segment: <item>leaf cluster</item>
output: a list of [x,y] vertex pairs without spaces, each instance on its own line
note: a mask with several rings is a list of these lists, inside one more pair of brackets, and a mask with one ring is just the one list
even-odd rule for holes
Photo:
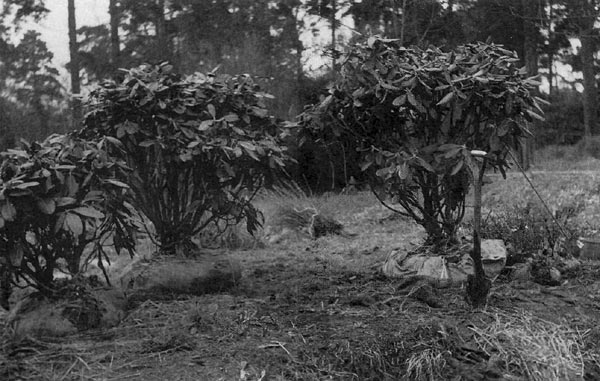
[[90,106],[81,135],[89,137],[106,137],[121,147],[114,154],[124,159],[133,170],[124,181],[132,187],[136,206],[154,223],[162,250],[170,251],[181,245],[210,224],[246,222],[248,231],[253,233],[260,225],[260,215],[250,202],[256,191],[267,181],[272,181],[284,166],[284,149],[279,145],[277,125],[266,109],[265,100],[271,96],[262,92],[249,76],[219,76],[213,73],[184,76],[173,73],[170,64],[153,66],[146,65],[126,71],[124,80],[119,83],[107,82],[92,92]]
[[448,235],[455,229],[464,212],[464,201],[469,185],[467,162],[470,150],[481,150],[487,152],[486,160],[490,167],[504,172],[508,165],[506,158],[508,150],[517,147],[520,139],[531,135],[526,124],[535,119],[542,119],[540,107],[532,92],[538,82],[524,77],[525,72],[517,66],[519,60],[515,53],[493,44],[478,43],[461,46],[450,52],[444,52],[436,48],[423,49],[403,47],[395,40],[373,37],[349,51],[342,68],[341,79],[334,84],[328,97],[301,115],[301,124],[308,133],[327,141],[342,141],[361,153],[361,168],[371,176],[372,183],[400,203],[404,210],[399,212],[410,216],[422,224],[441,224]]
[[11,149],[1,153],[3,161],[0,171],[0,264],[7,267],[17,283],[20,279],[46,294],[51,294],[55,271],[59,270],[73,276],[79,272],[82,259],[89,261],[97,258],[102,269],[102,260],[109,261],[105,250],[109,240],[117,253],[126,248],[132,256],[135,247],[134,232],[136,228],[131,208],[125,201],[126,185],[115,179],[126,169],[123,163],[109,157],[106,148],[107,142],[103,140],[95,142],[86,141],[66,135],[52,135],[40,143],[23,143],[23,149]]

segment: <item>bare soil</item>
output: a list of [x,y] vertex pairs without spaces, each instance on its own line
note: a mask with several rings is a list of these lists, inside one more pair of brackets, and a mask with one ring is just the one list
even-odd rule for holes
[[525,311],[541,321],[553,322],[580,334],[581,341],[576,349],[587,352],[582,372],[575,379],[600,380],[600,369],[597,356],[600,352],[600,263],[586,262],[560,286],[549,287],[529,282],[511,282],[501,277],[493,286],[487,309],[473,312],[464,301],[462,289],[434,289],[423,283],[409,283],[380,276],[379,267],[391,249],[409,250],[421,242],[423,231],[409,221],[394,217],[366,193],[349,196],[338,196],[332,209],[349,232],[358,234],[353,238],[330,236],[314,240],[300,238],[264,248],[222,251],[223,255],[241,261],[243,269],[242,281],[231,292],[201,296],[160,295],[132,306],[127,317],[118,327],[109,330],[85,332],[58,340],[30,339],[11,341],[9,329],[4,331],[5,340],[0,356],[0,379],[7,380],[411,380],[525,380],[524,370],[496,353],[492,353],[476,332],[502,315],[518,315]]

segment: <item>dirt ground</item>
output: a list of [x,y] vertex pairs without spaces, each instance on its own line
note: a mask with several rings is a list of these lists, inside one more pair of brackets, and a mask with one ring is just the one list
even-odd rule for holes
[[[134,306],[120,326],[99,332],[88,332],[57,340],[25,339],[18,342],[6,341],[0,360],[0,379],[9,380],[408,380],[461,380],[600,379],[600,274],[600,263],[587,262],[559,286],[550,287],[528,282],[511,282],[501,277],[494,284],[487,309],[472,312],[464,301],[462,289],[434,289],[424,284],[410,284],[380,276],[379,267],[392,248],[408,250],[420,243],[423,232],[410,221],[393,217],[368,194],[337,196],[330,210],[356,237],[325,237],[315,240],[299,237],[276,244],[252,249],[222,251],[224,255],[240,261],[244,269],[242,281],[231,292],[197,297],[162,295]],[[532,352],[543,354],[520,363],[517,355],[497,350],[506,346],[518,326],[527,326],[547,327],[545,332],[530,328]],[[566,357],[574,357],[559,373],[542,373],[545,366],[554,366],[557,360],[546,354],[538,340],[553,336],[565,338]],[[527,366],[542,370],[538,377],[527,376]]]

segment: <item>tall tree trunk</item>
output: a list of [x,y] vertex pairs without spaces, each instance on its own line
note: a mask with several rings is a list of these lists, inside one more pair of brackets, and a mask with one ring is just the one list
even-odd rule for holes
[[582,66],[584,91],[583,94],[584,121],[584,140],[597,133],[597,88],[595,75],[594,62],[595,40],[594,42],[593,31],[594,19],[590,17],[585,22],[587,23],[586,27],[580,30],[581,51],[580,49]]
[[120,66],[120,52],[119,25],[119,16],[120,18],[119,10],[117,6],[117,0],[110,0],[109,3],[110,27],[110,37],[111,57],[111,61],[113,72],[116,73],[116,71]]
[[293,48],[295,51],[295,95],[288,111],[288,118],[292,119],[301,112],[302,106],[302,101],[299,94],[304,80],[304,73],[302,59],[302,55],[304,48],[304,46],[300,38],[300,30],[303,24],[303,20],[299,20],[298,16],[299,6],[297,6],[291,13],[287,29],[291,35],[290,38],[292,40]]
[[548,73],[549,91],[549,95],[552,96],[554,89],[554,68],[553,63],[555,50],[553,42],[555,38],[553,22],[554,22],[554,5],[553,0],[549,0],[548,3],[549,14],[548,15],[548,23],[547,27],[549,32],[548,38],[550,42],[550,46],[547,51],[548,57]]
[[156,30],[157,46],[156,57],[161,61],[169,61],[173,58],[171,54],[169,46],[166,26],[165,11],[165,0],[158,0],[156,5],[155,26]]
[[402,47],[404,44],[405,33],[406,17],[406,11],[407,9],[406,4],[407,0],[403,0],[402,7],[401,26],[400,31],[399,42]]
[[391,0],[392,4],[392,16],[393,34],[393,38],[398,38],[399,34],[399,28],[398,11],[398,6],[397,1],[399,0]]
[[46,108],[43,104],[40,94],[34,94],[34,99],[32,103],[32,106],[35,111],[37,116],[39,119],[39,134],[38,138],[41,140],[45,139],[50,133],[50,117]]
[[331,0],[331,14],[330,18],[331,32],[331,36],[332,42],[331,40],[332,61],[332,69],[335,74],[337,72],[336,49],[336,17],[337,7],[336,0]]
[[68,31],[69,41],[70,63],[69,62],[71,85],[71,91],[73,95],[71,100],[72,108],[72,123],[74,128],[76,128],[82,117],[81,105],[81,101],[79,97],[81,92],[80,75],[80,65],[78,51],[77,32],[74,0],[68,0]]
[[[521,0],[521,4],[523,12],[523,21],[524,41],[523,39],[524,62],[528,77],[538,76],[538,58],[537,47],[538,27],[536,23],[538,12],[538,2],[529,0]],[[521,165],[523,169],[528,170],[531,164],[533,154],[533,138],[526,138],[521,144]]]
[[552,96],[554,92],[554,68],[553,64],[554,56],[553,52],[548,52],[548,73],[549,91],[549,95]]

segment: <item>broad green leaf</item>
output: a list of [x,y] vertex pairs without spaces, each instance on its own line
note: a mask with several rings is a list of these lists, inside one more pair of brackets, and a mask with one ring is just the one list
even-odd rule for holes
[[407,94],[407,98],[410,104],[414,106],[418,111],[422,113],[426,113],[426,109],[425,108],[420,100],[417,100],[412,92],[408,92]]
[[134,134],[138,132],[139,130],[139,125],[136,123],[130,121],[126,121],[123,125],[124,129],[127,134]]
[[181,127],[180,129],[183,133],[188,139],[193,139],[195,136],[195,134],[187,128],[185,127]]
[[224,116],[224,120],[230,123],[235,122],[239,120],[239,116],[236,114],[231,113]]
[[69,170],[67,171],[75,170],[76,168],[76,166],[74,165],[56,165],[51,169],[60,170]]
[[251,108],[253,114],[258,117],[263,118],[267,117],[268,113],[268,112],[265,108],[253,106]]
[[106,182],[121,188],[130,188],[129,185],[126,184],[120,181],[113,179],[107,179]]
[[157,143],[156,140],[147,140],[139,143],[139,146],[142,147],[146,148],[155,145]]
[[389,169],[387,168],[379,168],[375,173],[376,176],[381,177],[386,177],[389,173]]
[[214,118],[216,118],[216,110],[214,106],[215,105],[209,104],[207,105],[207,109],[210,115]]
[[234,126],[233,125],[232,130],[239,135],[243,135],[242,136],[246,135],[245,131],[241,129]]
[[118,139],[122,139],[126,134],[126,128],[122,125],[118,127],[116,132],[116,136]]
[[415,160],[418,164],[421,167],[430,172],[434,172],[434,170],[433,168],[427,161],[420,157],[416,157]]
[[68,194],[71,197],[76,195],[79,189],[79,185],[74,175],[70,173],[66,178],[65,181],[65,185],[67,186]]
[[119,140],[111,136],[104,136],[103,139],[109,142],[118,147],[122,147],[122,142]]
[[272,95],[268,93],[264,92],[256,92],[255,94],[257,97],[271,99],[275,99],[275,96]]
[[369,48],[373,48],[374,45],[377,40],[377,38],[373,36],[372,36],[368,38],[367,43],[367,44]]
[[540,115],[529,109],[526,110],[527,114],[536,119],[541,121],[545,121],[545,118]]
[[400,106],[406,103],[407,98],[406,94],[403,94],[403,95],[396,97],[392,102],[393,105],[396,106]]
[[83,187],[81,188],[87,188],[89,184],[93,178],[94,176],[94,172],[90,172],[86,177],[83,182],[81,186]]
[[362,172],[363,171],[364,171],[368,169],[373,163],[370,161],[366,161],[362,163],[360,168]]
[[6,152],[12,155],[23,158],[29,158],[29,154],[25,151],[16,149],[7,149]]
[[83,201],[84,203],[86,202],[104,200],[105,198],[105,194],[103,191],[95,190],[90,190],[85,196]]
[[406,94],[408,102],[412,105],[416,107],[417,101],[413,93],[412,92],[408,92]]
[[408,163],[404,163],[398,167],[398,177],[402,180],[406,180],[410,174],[410,170],[407,164]]
[[7,221],[13,221],[17,215],[17,211],[13,204],[8,200],[4,201],[6,202],[3,202],[0,208],[0,213],[3,219]]
[[35,245],[34,246],[38,244],[38,240],[37,236],[34,232],[28,231],[25,236],[25,241],[31,245]]
[[44,214],[48,214],[49,215],[54,213],[56,209],[56,204],[55,200],[51,198],[46,198],[48,199],[38,199],[37,202],[38,207]]
[[438,106],[443,105],[451,101],[454,97],[454,92],[451,92],[447,94],[437,103]]
[[179,159],[183,162],[186,162],[192,160],[192,153],[188,151],[187,152],[183,152],[183,153],[179,155]]
[[260,161],[260,159],[256,154],[254,150],[244,147],[245,150],[250,157],[257,161]]
[[396,91],[401,89],[400,88],[381,81],[380,86],[388,90],[392,90]]
[[71,210],[70,211],[78,214],[82,216],[87,217],[99,219],[104,218],[104,214],[98,210],[94,208],[90,207],[78,207]]
[[441,126],[441,130],[444,134],[448,134],[451,128],[452,124],[452,114],[450,111],[446,112],[446,113]]
[[505,120],[497,127],[497,133],[498,137],[502,137],[504,136],[511,131],[512,123],[511,121]]
[[83,232],[83,223],[81,219],[77,214],[71,213],[65,213],[65,217],[63,225],[63,230],[66,230],[72,232],[74,236],[79,237]]
[[60,198],[56,198],[55,201],[56,207],[60,207],[74,204],[76,201],[74,198],[70,197],[58,197]]
[[213,125],[214,121],[215,120],[205,120],[201,122],[198,128],[201,131],[205,131],[207,130]]
[[447,150],[446,152],[444,155],[444,156],[446,159],[450,159],[459,155],[461,152],[463,148],[461,147],[457,147]]
[[32,181],[30,182],[26,182],[19,184],[14,187],[17,189],[26,189],[40,185],[38,184],[40,183],[36,181]]
[[15,267],[20,267],[22,263],[24,255],[24,251],[22,242],[21,241],[17,241],[10,249],[9,254],[9,260],[11,265]]
[[453,168],[449,175],[453,176],[455,175],[463,168],[464,162],[465,161],[460,160]]

